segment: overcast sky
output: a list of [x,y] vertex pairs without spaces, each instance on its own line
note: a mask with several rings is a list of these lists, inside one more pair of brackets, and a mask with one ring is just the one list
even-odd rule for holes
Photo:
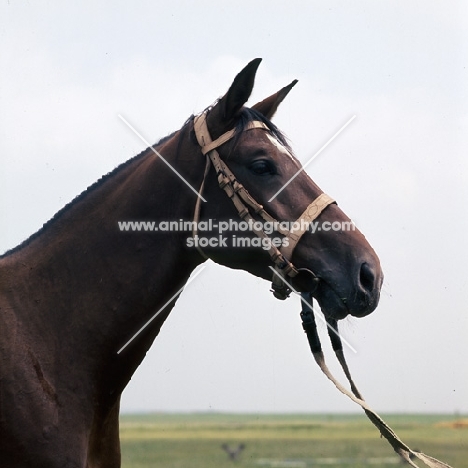
[[[341,325],[342,334],[359,352],[347,354],[359,389],[378,412],[468,412],[468,345],[467,264],[468,194],[467,119],[468,11],[463,1],[243,1],[138,1],[22,2],[0,1],[0,252],[15,246],[37,230],[61,208],[101,176],[145,148],[143,143],[120,121],[118,113],[131,121],[148,140],[153,142],[181,126],[188,116],[205,108],[226,91],[236,73],[252,58],[263,57],[251,103],[266,97],[295,78],[300,80],[278,111],[275,122],[288,135],[299,158],[305,162],[354,114],[357,119],[307,168],[311,176],[358,225],[378,253],[386,276],[380,306],[365,319],[346,319]],[[169,411],[359,411],[316,369],[301,329],[297,297],[281,303],[272,297],[268,283],[241,272],[234,272],[210,262],[207,269],[186,289],[124,395],[121,409]]]

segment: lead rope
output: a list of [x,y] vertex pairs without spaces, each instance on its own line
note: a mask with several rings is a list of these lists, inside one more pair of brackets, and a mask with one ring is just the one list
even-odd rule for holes
[[309,293],[301,293],[303,306],[302,307],[301,316],[303,328],[307,336],[310,348],[315,360],[326,377],[333,382],[337,389],[356,403],[361,406],[370,420],[379,430],[381,434],[390,444],[398,455],[410,465],[414,467],[419,468],[410,458],[415,457],[421,460],[427,466],[431,468],[452,468],[451,466],[421,452],[410,449],[385,422],[382,418],[369,407],[354,383],[352,379],[346,362],[340,337],[338,333],[336,320],[332,319],[327,319],[328,327],[328,331],[333,348],[347,378],[351,387],[352,393],[340,384],[327,367],[318,334],[312,306],[313,296]]

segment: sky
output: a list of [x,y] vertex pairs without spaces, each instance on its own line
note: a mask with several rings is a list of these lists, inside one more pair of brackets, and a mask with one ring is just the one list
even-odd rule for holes
[[[348,318],[339,325],[343,336],[358,352],[346,352],[356,384],[376,412],[468,412],[468,374],[465,360],[468,355],[467,272],[468,187],[467,126],[468,7],[461,1],[314,1],[240,0],[235,2],[147,1],[50,1],[20,2],[0,1],[0,253],[9,250],[35,232],[63,206],[113,168],[146,148],[118,117],[120,113],[151,143],[180,127],[189,116],[204,109],[227,90],[235,75],[254,57],[263,57],[251,102],[263,99],[296,78],[299,82],[279,109],[274,121],[287,134],[298,158],[304,163],[352,117],[356,119],[306,168],[310,175],[358,225],[380,257],[385,276],[380,305],[374,313],[362,319]],[[359,412],[359,408],[340,394],[315,366],[301,328],[297,296],[281,303],[272,297],[269,284],[246,273],[230,270],[208,261],[206,270],[187,286],[144,361],[123,394],[122,411],[329,412]],[[343,380],[329,347],[325,346],[329,365]]]

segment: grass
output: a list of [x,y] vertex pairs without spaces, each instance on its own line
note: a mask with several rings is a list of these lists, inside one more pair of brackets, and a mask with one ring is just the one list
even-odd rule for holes
[[[122,466],[126,468],[190,468],[257,467],[293,468],[326,467],[361,468],[368,466],[400,467],[398,458],[386,441],[380,438],[377,430],[364,415],[268,415],[192,414],[145,414],[141,415],[122,415],[121,420]],[[446,462],[455,468],[468,468],[468,423],[460,418],[444,415],[391,415],[384,418],[407,445]],[[243,443],[246,447],[236,462],[231,461],[220,446],[226,443],[233,447]]]

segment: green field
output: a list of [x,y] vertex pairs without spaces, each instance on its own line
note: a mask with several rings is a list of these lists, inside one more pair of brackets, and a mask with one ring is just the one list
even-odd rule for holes
[[[272,415],[192,414],[147,414],[143,415],[122,415],[121,420],[122,466],[126,468],[160,467],[185,468],[261,467],[288,468],[328,467],[359,468],[370,466],[391,467],[403,466],[387,442],[380,438],[377,430],[364,415]],[[406,444],[444,461],[455,468],[468,468],[468,420],[459,416],[437,415],[391,415],[384,418]],[[222,447],[223,443],[233,447],[244,444],[245,448],[236,461],[231,461]]]

